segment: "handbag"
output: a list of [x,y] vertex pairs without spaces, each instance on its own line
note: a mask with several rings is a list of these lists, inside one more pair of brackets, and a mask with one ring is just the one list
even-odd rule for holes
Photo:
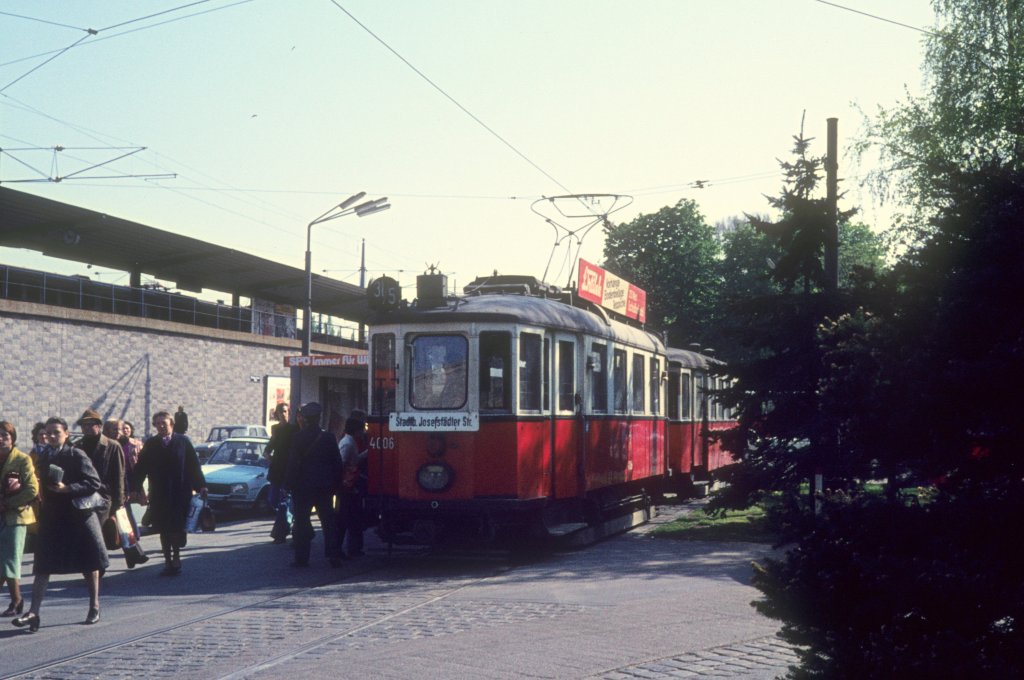
[[108,500],[102,496],[99,492],[93,492],[91,495],[72,497],[72,505],[77,509],[84,512],[101,512],[106,510],[108,506]]
[[215,517],[212,508],[207,504],[200,510],[199,517],[199,525],[203,532],[213,532],[216,528]]
[[115,550],[121,547],[121,543],[119,539],[118,528],[113,517],[109,517],[103,522],[102,529],[102,533],[105,546],[108,550]]

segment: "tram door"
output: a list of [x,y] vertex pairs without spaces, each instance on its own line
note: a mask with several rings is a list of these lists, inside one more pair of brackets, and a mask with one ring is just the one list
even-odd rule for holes
[[580,444],[582,437],[582,421],[577,415],[582,403],[580,395],[582,381],[579,374],[579,349],[576,336],[554,332],[551,336],[552,393],[554,397],[551,410],[550,475],[552,481],[551,492],[552,497],[565,497],[577,494],[578,477]]

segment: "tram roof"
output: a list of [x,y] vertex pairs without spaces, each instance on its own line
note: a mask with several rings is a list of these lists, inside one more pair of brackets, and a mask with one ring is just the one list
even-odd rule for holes
[[670,363],[677,363],[684,367],[689,368],[707,369],[713,365],[719,365],[723,363],[719,360],[694,351],[676,348],[667,348],[666,352]]
[[[306,296],[305,270],[236,250],[80,207],[0,187],[0,245],[35,250],[52,257],[133,272],[175,282],[178,288],[196,292],[206,288],[303,308]],[[360,322],[366,315],[365,289],[320,275],[312,274],[313,311]],[[302,248],[296,238],[295,247]]]
[[591,335],[654,351],[665,352],[665,346],[656,334],[610,318],[603,317],[597,313],[550,298],[528,295],[502,294],[482,294],[449,299],[443,307],[411,307],[396,311],[377,314],[371,318],[371,323],[382,325],[387,324],[440,323],[447,322],[464,324],[474,322],[517,323]]

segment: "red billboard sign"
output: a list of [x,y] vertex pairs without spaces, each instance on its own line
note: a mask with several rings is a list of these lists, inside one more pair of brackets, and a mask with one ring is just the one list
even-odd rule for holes
[[646,291],[595,265],[581,258],[579,262],[578,279],[578,296],[627,317],[646,323]]

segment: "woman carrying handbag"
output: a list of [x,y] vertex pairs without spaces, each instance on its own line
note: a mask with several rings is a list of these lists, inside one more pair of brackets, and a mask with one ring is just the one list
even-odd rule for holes
[[42,501],[40,509],[34,564],[34,578],[30,611],[14,619],[12,623],[35,632],[40,626],[39,612],[51,574],[81,573],[85,578],[89,594],[89,610],[84,623],[93,624],[99,621],[99,591],[100,571],[110,566],[95,505],[103,500],[98,491],[101,486],[100,478],[86,454],[69,443],[66,421],[54,416],[46,421],[45,435],[48,446],[40,461],[39,474]]

